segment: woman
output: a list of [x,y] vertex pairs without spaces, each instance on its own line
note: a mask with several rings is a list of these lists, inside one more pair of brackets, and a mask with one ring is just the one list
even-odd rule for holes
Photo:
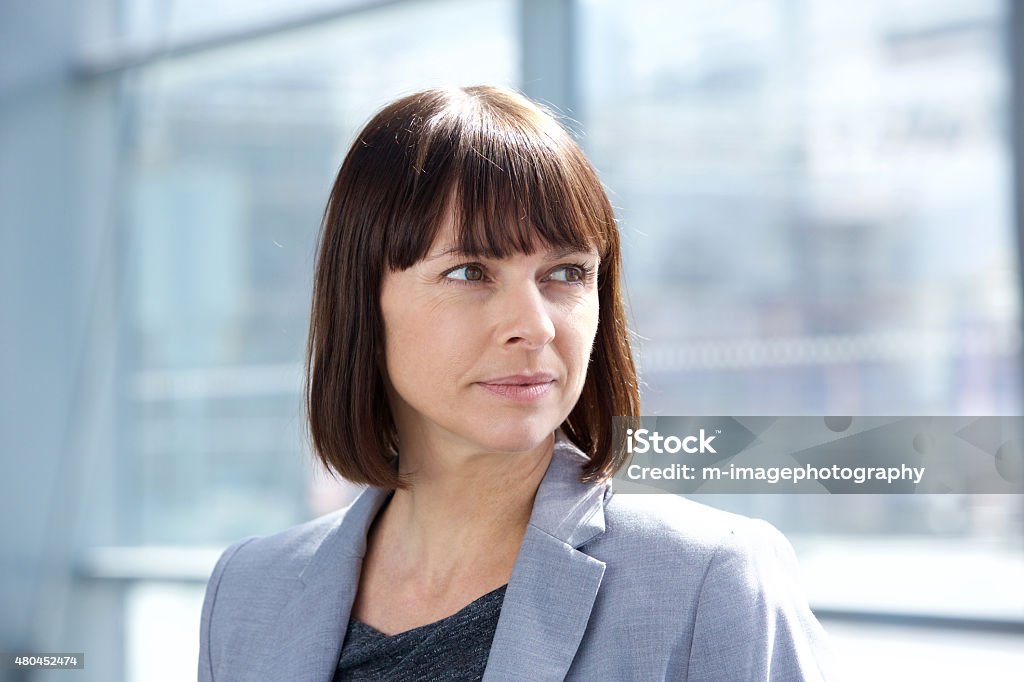
[[489,680],[817,680],[825,677],[825,637],[795,585],[795,559],[788,543],[772,526],[669,495],[613,495],[610,478],[624,463],[624,452],[613,442],[611,417],[639,415],[638,387],[619,288],[620,245],[613,210],[592,167],[569,135],[548,112],[516,93],[491,86],[421,91],[392,103],[375,116],[357,137],[332,188],[320,241],[307,354],[307,406],[312,447],[328,470],[367,487],[349,507],[273,536],[242,540],[224,551],[208,584],[201,625],[200,680],[482,679]]

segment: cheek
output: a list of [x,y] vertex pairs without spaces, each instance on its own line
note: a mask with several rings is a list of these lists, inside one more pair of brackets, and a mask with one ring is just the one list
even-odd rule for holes
[[414,394],[433,393],[442,390],[463,375],[472,361],[472,340],[465,316],[454,315],[443,306],[416,306],[412,309],[405,309],[398,315],[385,315],[386,367],[393,386],[408,399]]
[[595,295],[592,300],[585,301],[568,311],[564,321],[564,335],[566,343],[565,351],[572,358],[571,362],[575,365],[574,369],[581,375],[580,383],[585,375],[598,326],[599,314],[598,302]]

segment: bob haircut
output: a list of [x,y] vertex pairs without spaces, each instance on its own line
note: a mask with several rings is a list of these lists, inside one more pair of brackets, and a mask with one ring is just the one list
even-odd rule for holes
[[595,246],[600,256],[598,277],[599,321],[584,387],[577,403],[560,428],[590,459],[581,472],[581,481],[603,480],[613,475],[625,462],[624,448],[613,444],[612,416],[639,416],[639,393],[620,287],[620,243],[614,212],[596,172],[565,128],[548,111],[515,91],[489,86],[424,90],[392,102],[375,115],[355,138],[333,185],[320,229],[305,366],[304,400],[312,449],[327,468],[352,482],[386,488],[406,488],[391,462],[400,447],[385,390],[384,327],[380,304],[382,278],[387,270],[404,271],[427,255],[445,215],[454,216],[459,248],[467,254],[495,259],[532,252],[537,245],[585,250]]

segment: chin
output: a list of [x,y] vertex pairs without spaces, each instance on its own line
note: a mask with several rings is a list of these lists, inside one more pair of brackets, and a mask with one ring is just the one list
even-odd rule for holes
[[511,420],[496,420],[491,422],[478,432],[478,437],[474,438],[484,449],[499,452],[525,452],[535,449],[551,437],[560,422],[554,423],[549,420]]

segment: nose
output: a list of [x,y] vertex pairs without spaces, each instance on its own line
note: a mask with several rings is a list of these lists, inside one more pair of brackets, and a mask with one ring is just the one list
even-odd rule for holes
[[530,350],[542,348],[551,342],[555,336],[555,326],[548,307],[550,304],[534,282],[509,290],[498,303],[496,313],[503,320],[499,327],[499,339],[504,346],[519,346]]

